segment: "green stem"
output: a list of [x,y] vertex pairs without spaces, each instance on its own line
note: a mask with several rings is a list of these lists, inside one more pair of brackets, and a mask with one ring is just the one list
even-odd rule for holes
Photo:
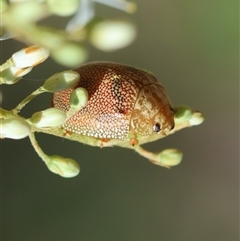
[[13,63],[11,58],[8,60],[0,66],[0,72],[4,71],[4,70],[9,68],[13,66]]
[[8,119],[8,116],[10,116],[11,112],[8,111],[4,109],[0,108],[0,119]]
[[137,153],[146,158],[152,163],[156,165],[158,165],[166,168],[170,168],[170,166],[163,164],[160,157],[160,153],[156,154],[157,153],[150,152],[146,150],[139,145],[138,145],[134,147],[134,149]]
[[139,145],[136,145],[134,148],[134,150],[142,156],[150,160],[153,159],[154,159],[154,155],[153,153],[146,150]]
[[45,92],[47,92],[41,87],[39,88],[31,93],[31,94],[21,101],[13,110],[15,113],[19,113],[22,108],[33,99],[39,95]]
[[34,149],[38,155],[45,163],[46,164],[48,163],[50,159],[48,155],[45,154],[38,144],[38,142],[36,140],[35,136],[33,132],[32,131],[29,135],[29,138],[32,145]]

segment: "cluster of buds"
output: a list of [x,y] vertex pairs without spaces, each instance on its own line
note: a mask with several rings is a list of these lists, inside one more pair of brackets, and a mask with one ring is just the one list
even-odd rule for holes
[[[65,158],[56,155],[50,156],[46,155],[42,150],[35,139],[34,132],[35,129],[41,129],[61,127],[70,114],[56,108],[49,108],[45,110],[36,112],[28,119],[21,117],[18,114],[23,107],[34,98],[39,95],[46,92],[53,93],[62,90],[74,87],[78,82],[80,77],[78,73],[70,70],[55,74],[47,79],[42,86],[36,90],[16,106],[11,112],[1,109],[0,122],[0,138],[22,139],[28,136],[35,150],[45,163],[49,170],[63,177],[74,177],[79,173],[80,169],[79,165],[73,159]],[[0,79],[0,84],[14,84],[23,76],[33,69],[33,67],[42,62],[48,57],[48,51],[42,47],[32,46],[21,50],[12,55],[12,57],[1,66]],[[82,88],[77,88],[72,94],[70,101],[71,106],[74,113],[84,107],[88,99],[88,94],[86,90]]]
[[41,63],[46,60],[49,56],[49,51],[44,48],[42,48],[38,46],[33,46],[26,48],[19,51],[13,54],[11,58],[2,65],[1,64],[0,75],[0,84],[14,84],[20,80],[23,76],[27,74],[31,71],[33,67]]
[[[84,42],[88,41],[97,48],[103,51],[114,51],[125,47],[132,43],[136,36],[136,25],[129,20],[124,18],[107,20],[94,17],[95,13],[94,6],[95,2],[102,3],[129,13],[133,13],[137,6],[132,2],[124,0],[47,0],[39,1],[17,0],[1,0],[1,33],[0,39],[2,40],[14,37],[21,41],[41,46],[48,50],[52,58],[56,60],[60,64],[71,67],[76,66],[84,62],[88,55]],[[50,16],[61,17],[65,17],[73,15],[72,19],[68,22],[65,29],[59,29],[48,26],[39,25],[40,20],[45,19]],[[11,71],[15,73],[17,71],[13,69]]]

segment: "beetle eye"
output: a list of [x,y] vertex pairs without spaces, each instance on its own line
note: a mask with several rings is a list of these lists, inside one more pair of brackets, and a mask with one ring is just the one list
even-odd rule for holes
[[153,127],[154,132],[159,132],[161,129],[161,127],[159,123],[156,123]]

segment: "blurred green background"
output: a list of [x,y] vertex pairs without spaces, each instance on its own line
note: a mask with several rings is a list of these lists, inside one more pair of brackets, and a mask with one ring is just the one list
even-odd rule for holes
[[[166,88],[174,106],[185,104],[204,113],[206,120],[202,125],[183,130],[162,140],[146,145],[149,150],[156,151],[171,147],[178,148],[184,153],[184,159],[180,165],[169,170],[153,165],[133,151],[117,147],[100,149],[37,133],[37,138],[44,151],[49,155],[57,154],[77,160],[81,167],[81,175],[72,179],[65,179],[50,173],[32,148],[27,138],[20,141],[7,139],[1,141],[2,241],[66,241],[124,241],[239,241],[239,114],[238,1],[214,0],[193,0],[171,1],[137,0],[138,10],[134,15],[128,16],[134,20],[138,28],[138,39],[129,47],[113,53],[103,53],[89,46],[90,56],[89,61],[104,60],[119,62],[150,70]],[[66,69],[49,59],[38,67],[17,84],[12,86],[2,86],[3,98],[2,106],[7,109],[11,109],[28,94],[42,84],[43,80],[54,73]],[[30,116],[33,112],[47,108],[50,102],[50,95],[44,94],[32,102],[22,112],[25,117]],[[14,40],[1,41],[1,63],[25,45]],[[101,5],[96,5],[97,15],[108,17],[121,16],[126,14]],[[62,24],[60,20],[52,19],[55,25]]]

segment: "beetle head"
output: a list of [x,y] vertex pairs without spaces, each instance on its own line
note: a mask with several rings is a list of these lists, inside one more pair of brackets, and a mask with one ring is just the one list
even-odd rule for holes
[[143,87],[140,92],[137,100],[134,107],[131,118],[131,129],[137,133],[143,136],[147,136],[158,133],[165,135],[169,133],[174,127],[174,113],[169,100],[167,96],[163,87],[159,84],[148,84]]

